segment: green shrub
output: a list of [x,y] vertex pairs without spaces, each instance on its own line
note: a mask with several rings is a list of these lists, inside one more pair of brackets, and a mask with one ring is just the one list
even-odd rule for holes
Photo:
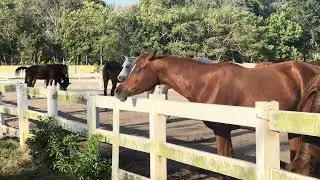
[[40,119],[38,127],[40,129],[33,133],[36,135],[27,140],[27,143],[30,149],[31,154],[34,159],[35,163],[44,163],[53,169],[66,174],[74,179],[80,180],[85,179],[111,179],[111,174],[110,161],[101,157],[98,150],[100,136],[95,135],[88,138],[86,142],[83,143],[83,148],[80,148],[81,144],[81,140],[78,135],[63,129],[57,122],[54,118],[47,118],[45,119]]

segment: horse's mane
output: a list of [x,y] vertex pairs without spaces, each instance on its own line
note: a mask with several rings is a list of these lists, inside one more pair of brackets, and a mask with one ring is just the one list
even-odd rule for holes
[[151,53],[146,53],[136,58],[136,60],[140,59],[141,58],[149,58],[147,57],[151,55],[151,60],[168,59],[172,60],[177,59],[189,60],[195,62],[205,64],[213,64],[218,62],[213,60],[212,60],[206,57],[195,57],[193,58],[181,56],[166,55],[158,54],[154,54],[153,57]]

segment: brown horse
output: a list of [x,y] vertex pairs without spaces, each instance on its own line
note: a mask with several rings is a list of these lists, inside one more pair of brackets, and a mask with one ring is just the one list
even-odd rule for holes
[[[286,167],[287,170],[305,175],[309,175],[320,178],[320,138],[318,137],[304,135],[300,137],[301,144],[298,151],[292,162],[289,163]],[[305,89],[304,95],[298,105],[297,111],[308,112],[320,112],[320,91],[318,90],[320,85],[320,74],[319,74],[312,78]],[[298,137],[300,135],[295,135]],[[295,144],[298,145],[300,144]]]
[[[239,106],[254,107],[256,101],[270,101],[275,100],[279,102],[281,110],[296,111],[299,103],[305,92],[305,88],[316,74],[320,71],[319,67],[305,63],[294,61],[290,61],[279,63],[261,68],[257,68],[249,69],[233,63],[221,63],[209,65],[200,63],[187,58],[170,56],[155,56],[155,53],[141,55],[138,59],[135,68],[126,81],[119,85],[116,90],[116,97],[123,101],[129,96],[135,95],[149,90],[160,84],[165,84],[170,86],[176,91],[192,102],[208,103]],[[216,136],[217,148],[217,154],[232,157],[231,131],[240,128],[239,126],[210,122],[203,122],[206,126],[213,130]],[[300,137],[293,136],[289,134],[291,158],[295,157],[296,152],[300,146],[294,144],[294,142],[300,142]],[[320,84],[312,84],[312,86],[317,86]]]

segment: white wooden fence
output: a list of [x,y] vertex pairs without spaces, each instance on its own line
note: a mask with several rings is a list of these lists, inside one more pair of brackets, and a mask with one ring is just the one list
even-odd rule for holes
[[[279,106],[277,102],[257,102],[255,108],[229,106],[197,103],[165,101],[163,95],[158,94],[154,94],[148,99],[129,98],[126,102],[121,102],[115,98],[102,96],[88,95],[86,98],[78,93],[58,91],[51,87],[46,90],[49,92],[33,88],[26,88],[24,84],[17,85],[18,108],[1,105],[0,112],[13,115],[18,115],[19,119],[19,131],[2,125],[1,129],[7,133],[14,132],[15,135],[19,135],[22,147],[29,133],[27,119],[38,119],[37,116],[43,116],[54,115],[64,128],[85,136],[89,134],[100,134],[104,137],[101,141],[112,144],[112,179],[125,179],[129,178],[140,179],[149,179],[145,177],[119,169],[119,147],[123,147],[140,151],[145,152],[150,154],[150,179],[167,179],[167,159],[173,160],[204,169],[216,172],[241,179],[250,180],[250,179],[267,180],[271,179],[275,180],[282,179],[316,179],[280,170],[280,147],[279,132],[288,132],[316,136],[320,137],[320,115],[316,113],[305,113],[297,112],[279,111]],[[207,121],[218,122],[252,127],[256,128],[256,164],[249,162],[217,155],[173,144],[166,142],[166,126],[165,115],[182,117]],[[120,126],[119,115],[121,110],[149,113],[150,138],[147,138],[124,134],[119,133]],[[57,116],[57,100],[62,100],[77,103],[87,103],[87,125],[62,118]],[[48,114],[41,113],[29,110],[24,106],[27,94],[40,96],[48,98]],[[113,109],[113,131],[99,129],[98,123],[98,114],[97,107]],[[2,92],[11,91],[15,91],[15,86],[8,85],[0,87]],[[0,113],[0,119],[3,124],[3,117]]]

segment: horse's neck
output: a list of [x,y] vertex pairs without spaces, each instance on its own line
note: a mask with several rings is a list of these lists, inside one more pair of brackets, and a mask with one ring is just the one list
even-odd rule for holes
[[[203,64],[190,61],[188,62],[183,62],[183,64],[179,64],[174,60],[170,60],[158,66],[158,68],[154,69],[157,71],[160,84],[164,84],[167,85],[186,98],[190,101],[196,101],[198,100],[194,98],[198,96],[197,95],[198,91],[201,91],[201,87],[197,88],[193,88],[199,83],[199,81],[204,74],[210,69],[210,70],[212,74],[215,68],[208,64]],[[204,68],[203,66],[208,66],[208,69]],[[162,61],[166,61],[164,60],[160,60],[159,62]],[[201,65],[202,67],[200,68]]]

